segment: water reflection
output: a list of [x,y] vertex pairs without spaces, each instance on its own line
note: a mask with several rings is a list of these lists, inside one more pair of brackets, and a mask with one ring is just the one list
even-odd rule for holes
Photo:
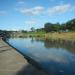
[[8,42],[13,46],[18,49],[22,54],[23,52],[23,55],[27,55],[34,60],[40,64],[42,68],[46,70],[48,72],[50,73],[48,74],[57,75],[75,75],[75,53],[74,55],[75,51],[75,42],[73,41],[59,40],[61,39],[57,40],[47,40],[39,38],[17,38],[13,39],[9,39]]
[[50,48],[59,48],[57,49],[62,48],[68,50],[74,53],[75,53],[75,41],[63,40],[57,39],[59,40],[49,40],[37,38],[36,38],[33,40],[39,42],[39,41],[43,42],[45,47],[49,49]]

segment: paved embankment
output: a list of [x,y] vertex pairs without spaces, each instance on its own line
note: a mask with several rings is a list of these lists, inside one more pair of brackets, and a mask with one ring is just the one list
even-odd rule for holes
[[7,44],[2,40],[0,38],[0,75],[48,75],[46,74],[42,71],[37,69],[27,62],[25,58],[14,49]]

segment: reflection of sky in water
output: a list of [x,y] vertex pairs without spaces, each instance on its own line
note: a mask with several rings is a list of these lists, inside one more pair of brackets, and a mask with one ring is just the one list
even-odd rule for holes
[[[46,67],[44,68],[51,69],[51,71],[53,67],[53,71],[55,66],[56,68],[59,67],[57,68],[62,67],[62,69],[64,64],[66,70],[66,66],[68,68],[75,64],[74,64],[75,62],[75,55],[71,53],[67,50],[63,48],[48,48],[48,49],[44,46],[44,42],[43,41],[41,42],[42,41],[37,42],[37,41],[32,42],[31,39],[10,39],[9,42],[11,44],[19,50],[24,54],[29,54],[29,56],[36,60],[36,61],[40,63],[44,66]],[[74,70],[75,68],[75,66],[74,66]]]

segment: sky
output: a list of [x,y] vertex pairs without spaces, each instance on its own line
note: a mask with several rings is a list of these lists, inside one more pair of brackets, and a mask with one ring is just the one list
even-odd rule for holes
[[36,30],[36,28],[40,28],[44,27],[44,24],[48,22],[53,23],[59,23],[57,22],[62,23],[68,22],[67,21],[75,18],[75,0],[0,0],[0,29],[3,30],[30,30],[31,27],[34,27]]

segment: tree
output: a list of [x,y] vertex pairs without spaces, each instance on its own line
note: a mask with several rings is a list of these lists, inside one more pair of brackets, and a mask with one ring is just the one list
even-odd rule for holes
[[23,33],[27,33],[27,31],[25,30],[20,31]]
[[71,31],[75,30],[75,19],[73,19],[69,21],[66,23],[66,29],[71,30],[73,30]]
[[46,23],[44,26],[46,32],[51,32],[52,30],[52,23]]
[[38,32],[44,32],[45,31],[44,28],[40,28],[35,30]]
[[61,24],[60,29],[60,31],[65,31],[66,29],[66,25],[65,24]]
[[46,23],[44,27],[45,31],[48,32],[55,31],[59,31],[60,29],[60,24],[58,23],[54,24],[50,23]]
[[34,27],[32,27],[31,30],[33,33],[35,31]]

